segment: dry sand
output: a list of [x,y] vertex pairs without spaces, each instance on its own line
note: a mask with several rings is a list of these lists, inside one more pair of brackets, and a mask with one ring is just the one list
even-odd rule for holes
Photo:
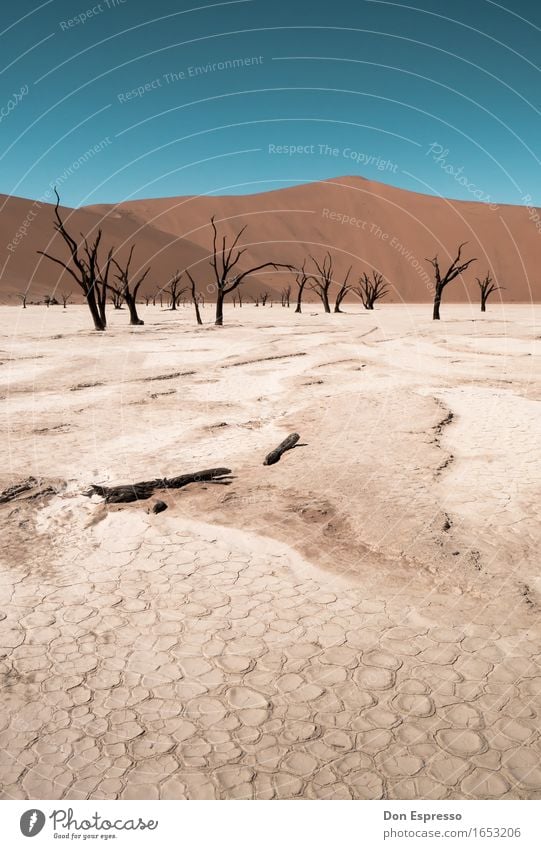
[[[541,653],[539,537],[541,473],[538,353],[539,308],[494,305],[484,317],[471,306],[444,305],[444,321],[433,323],[428,306],[383,306],[375,311],[326,316],[311,307],[301,317],[279,307],[227,309],[225,328],[195,327],[191,309],[176,314],[143,307],[144,328],[128,329],[126,312],[111,314],[111,329],[102,336],[88,331],[89,315],[83,307],[0,309],[1,423],[5,447],[0,489],[31,475],[67,486],[58,496],[0,504],[2,531],[0,740],[2,798],[541,798]],[[230,486],[199,485],[160,494],[170,508],[157,516],[147,513],[150,502],[106,508],[80,494],[90,482],[113,484],[182,473],[216,465],[229,466],[236,477]],[[265,454],[294,429],[304,442],[271,467],[261,465]]]

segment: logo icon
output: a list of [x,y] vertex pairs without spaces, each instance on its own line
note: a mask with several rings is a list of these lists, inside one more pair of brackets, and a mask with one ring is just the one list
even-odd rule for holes
[[45,824],[45,815],[40,809],[30,809],[23,813],[20,819],[20,829],[23,835],[27,837],[33,837],[40,833]]

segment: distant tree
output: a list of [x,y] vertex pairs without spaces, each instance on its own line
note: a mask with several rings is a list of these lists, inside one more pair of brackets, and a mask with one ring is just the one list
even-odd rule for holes
[[187,287],[182,287],[180,283],[182,276],[181,272],[177,270],[169,283],[169,288],[163,290],[169,297],[170,310],[176,311],[183,294],[187,291]]
[[212,257],[210,263],[214,271],[216,288],[216,314],[215,323],[218,327],[223,325],[223,307],[225,296],[238,288],[246,279],[250,275],[269,267],[276,269],[281,268],[291,268],[291,266],[281,263],[267,262],[251,267],[239,273],[236,269],[241,258],[246,253],[247,248],[237,248],[240,238],[247,227],[242,227],[228,246],[227,238],[224,234],[221,239],[221,248],[218,243],[219,238],[214,215],[211,220],[213,235]]
[[145,306],[148,307],[152,298],[152,297],[150,294],[146,293],[144,293],[142,297],[145,303]]
[[139,289],[150,271],[150,266],[135,280],[132,280],[130,274],[130,267],[133,255],[135,245],[131,245],[128,257],[124,265],[122,265],[115,259],[112,260],[118,272],[115,276],[118,284],[115,288],[111,287],[115,293],[120,293],[121,297],[128,306],[130,317],[130,326],[144,325],[144,321],[139,318],[137,311],[137,306],[136,302]]
[[282,306],[289,308],[290,306],[290,300],[292,288],[291,284],[287,284],[282,290],[281,297],[282,302]]
[[200,313],[199,304],[199,296],[197,295],[195,282],[192,276],[188,270],[186,270],[186,275],[187,275],[191,285],[191,292],[192,302],[194,306],[196,316],[196,320],[198,325],[202,325],[203,324]]
[[350,266],[341,284],[338,292],[336,296],[334,311],[336,313],[341,313],[341,305],[345,297],[352,288],[352,286],[348,284],[348,280],[353,266]]
[[27,305],[28,292],[24,292],[22,293],[18,293],[17,296],[21,301],[22,307],[24,309],[26,309]]
[[261,293],[260,297],[262,306],[266,306],[267,301],[269,297],[269,293],[270,292],[266,291]]
[[123,298],[120,290],[113,287],[109,285],[109,295],[110,301],[113,306],[114,310],[121,310],[123,307]]
[[72,294],[70,290],[70,292],[61,291],[61,297],[64,310],[65,309],[66,309],[69,302]]
[[361,300],[366,310],[374,310],[374,304],[388,294],[388,289],[384,281],[383,275],[373,270],[371,280],[365,271],[359,280],[359,285],[352,288]]
[[107,285],[113,250],[109,250],[103,268],[99,261],[99,250],[102,237],[102,230],[98,229],[96,235],[91,243],[83,236],[82,246],[71,236],[66,227],[60,213],[60,196],[55,188],[56,201],[55,208],[55,230],[63,239],[69,250],[69,259],[64,261],[44,251],[37,252],[64,268],[73,278],[83,293],[91,314],[95,329],[99,331],[105,331],[107,326],[106,313]]
[[330,313],[329,293],[333,280],[333,261],[330,253],[328,251],[321,262],[317,260],[312,256],[311,258],[316,268],[316,272],[312,276],[312,282],[310,288],[318,294],[322,302],[326,313]]
[[437,255],[432,259],[426,258],[426,261],[430,262],[434,269],[435,285],[433,311],[433,320],[440,320],[440,308],[443,292],[445,288],[450,282],[463,273],[477,258],[472,258],[466,261],[462,262],[461,257],[462,248],[468,243],[464,242],[459,245],[456,258],[453,260],[446,273],[442,276]]
[[481,302],[481,311],[486,313],[486,305],[488,298],[494,291],[503,290],[504,287],[497,286],[493,281],[488,271],[487,272],[483,280],[476,278],[480,290]]

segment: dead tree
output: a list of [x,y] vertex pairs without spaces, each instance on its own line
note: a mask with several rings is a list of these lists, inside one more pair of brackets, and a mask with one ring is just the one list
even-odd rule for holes
[[110,301],[113,306],[114,310],[121,310],[123,307],[123,299],[121,291],[109,284],[110,297]]
[[341,313],[341,305],[345,297],[352,288],[352,286],[348,284],[348,280],[353,266],[350,266],[347,272],[336,296],[334,311],[336,313]]
[[187,291],[187,287],[181,287],[180,283],[182,276],[178,269],[171,279],[168,289],[162,290],[170,297],[170,308],[172,311],[176,311],[183,295]]
[[489,296],[495,291],[502,290],[504,287],[497,286],[493,281],[488,271],[483,281],[476,277],[476,279],[480,289],[481,303],[481,311],[486,313],[486,304]]
[[305,268],[306,263],[304,262],[301,269],[296,271],[295,277],[297,285],[297,297],[295,313],[302,313],[302,300],[305,287],[308,282],[312,279],[311,275],[307,274]]
[[282,301],[282,306],[289,308],[290,306],[290,301],[292,286],[289,284],[282,289],[281,297]]
[[247,248],[237,248],[240,238],[247,227],[242,227],[228,246],[227,238],[224,234],[221,239],[221,248],[218,243],[219,238],[214,215],[210,219],[213,232],[213,239],[212,256],[210,263],[214,271],[216,288],[216,312],[215,325],[223,326],[223,307],[225,296],[239,287],[248,276],[270,267],[275,269],[282,268],[292,268],[288,265],[274,262],[266,262],[241,272],[235,270],[241,258],[245,254]]
[[333,261],[330,253],[328,251],[321,263],[312,256],[311,258],[317,270],[317,274],[312,275],[312,283],[310,288],[318,294],[322,302],[326,313],[331,313],[329,299],[329,294],[330,288],[333,282]]
[[22,308],[26,309],[28,293],[24,292],[25,293],[18,293],[17,297],[21,300]]
[[462,274],[476,258],[461,262],[461,255],[462,249],[468,242],[464,242],[459,245],[456,258],[453,260],[446,273],[442,276],[437,255],[433,259],[425,258],[427,262],[430,262],[434,269],[435,281],[435,286],[433,310],[433,320],[440,320],[440,307],[444,288],[458,276]]
[[61,297],[64,310],[65,308],[66,310],[70,298],[72,293],[71,292],[66,292],[62,291],[61,293]]
[[91,314],[95,329],[99,331],[105,331],[107,325],[106,318],[106,303],[108,279],[113,250],[109,250],[103,269],[99,262],[99,250],[102,237],[102,230],[98,229],[96,235],[91,243],[83,236],[82,246],[69,234],[60,213],[60,196],[55,188],[56,199],[54,228],[61,236],[68,248],[70,256],[68,260],[62,260],[44,251],[37,252],[64,268],[73,278],[83,293]]
[[243,303],[242,296],[242,292],[239,290],[237,293],[239,308],[242,308]]
[[130,278],[130,267],[135,245],[132,245],[125,265],[122,267],[116,259],[111,260],[119,272],[115,276],[118,281],[118,287],[113,288],[115,292],[119,291],[129,310],[130,316],[130,326],[136,326],[144,325],[144,321],[138,317],[136,299],[140,287],[150,271],[150,266],[133,282]]
[[130,484],[110,487],[92,484],[89,490],[82,494],[88,497],[96,494],[104,498],[106,503],[128,503],[139,500],[145,500],[151,497],[156,489],[179,489],[192,483],[206,482],[227,485],[231,482],[232,478],[230,469],[223,467],[218,467],[201,471],[194,473],[181,475],[173,478],[162,478]]
[[190,280],[191,288],[191,296],[195,311],[198,326],[203,324],[200,313],[198,298],[195,281],[188,270],[186,270],[186,274]]
[[365,271],[359,280],[359,285],[352,288],[361,300],[366,310],[374,310],[374,304],[388,294],[388,289],[384,281],[383,275],[373,270],[372,273],[372,281],[368,276]]
[[267,301],[269,296],[269,291],[264,291],[266,292],[261,293],[260,297],[262,306],[266,306]]
[[146,293],[142,296],[145,303],[145,306],[148,307],[152,298],[152,297],[150,294]]

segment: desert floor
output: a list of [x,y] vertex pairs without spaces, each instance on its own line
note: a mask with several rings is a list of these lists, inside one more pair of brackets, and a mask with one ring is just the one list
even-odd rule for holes
[[[0,672],[0,777],[2,798],[541,798],[541,580],[539,568],[541,501],[541,379],[535,369],[540,307],[491,305],[483,317],[475,306],[443,305],[441,323],[430,321],[430,306],[383,306],[371,313],[346,305],[347,314],[327,316],[308,304],[302,317],[280,307],[226,309],[226,327],[196,327],[191,308],[174,313],[142,307],[145,327],[129,329],[126,312],[110,312],[111,330],[92,334],[85,308],[0,308],[0,384],[3,449],[0,490],[32,475],[57,489],[59,494],[1,504]],[[100,499],[82,495],[89,483],[125,483],[224,465],[236,476],[230,485],[202,484],[158,494],[170,508],[157,516],[148,511],[154,500],[105,508]],[[270,468],[262,465],[266,453],[294,429],[303,442]]]

